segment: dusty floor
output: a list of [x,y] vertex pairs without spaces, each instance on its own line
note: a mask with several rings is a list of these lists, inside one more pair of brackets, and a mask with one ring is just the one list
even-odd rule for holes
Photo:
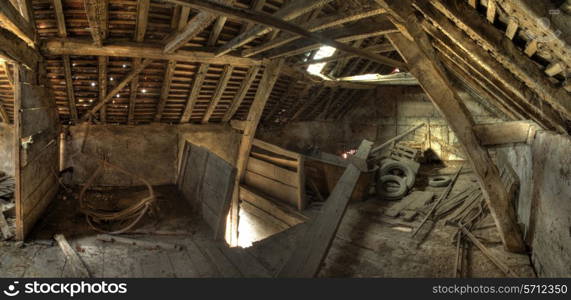
[[[59,247],[50,241],[54,233],[63,233],[83,260],[93,277],[269,277],[276,273],[296,243],[297,236],[304,234],[306,223],[287,230],[242,210],[240,230],[246,245],[257,239],[268,237],[278,231],[282,232],[255,243],[253,247],[229,249],[211,239],[211,232],[182,199],[173,186],[156,187],[158,206],[158,216],[148,217],[138,226],[138,230],[187,232],[189,234],[172,236],[141,234],[124,236],[132,238],[154,241],[160,241],[184,246],[183,250],[145,249],[138,246],[104,242],[96,239],[97,232],[88,227],[82,214],[78,211],[75,200],[58,198],[43,222],[38,225],[26,243],[4,242],[0,244],[0,277],[72,277],[73,273]],[[452,277],[456,248],[452,237],[456,229],[438,222],[423,243],[411,238],[411,231],[420,221],[420,217],[410,223],[384,215],[384,210],[394,203],[371,198],[366,201],[351,203],[346,213],[330,251],[319,274],[320,277]],[[475,233],[495,255],[501,259],[518,275],[524,277],[536,277],[527,256],[504,252],[495,227],[485,226]],[[463,277],[504,277],[503,273],[474,247],[469,247]],[[421,190],[433,190],[437,196],[444,188],[427,187],[426,176],[436,174],[452,174],[455,168],[442,169],[424,168],[414,189]],[[98,193],[99,200],[112,202],[116,199],[142,196],[143,190],[130,190],[110,194]],[[453,192],[474,184],[472,175],[468,170],[460,176]],[[319,213],[315,207],[304,213],[311,215]],[[493,223],[490,216],[483,224]]]

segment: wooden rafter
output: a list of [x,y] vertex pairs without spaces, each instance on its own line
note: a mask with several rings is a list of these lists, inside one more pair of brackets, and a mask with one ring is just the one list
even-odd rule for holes
[[[332,1],[333,0],[317,0],[313,1],[299,0],[295,0],[288,4],[287,4],[273,15],[275,18],[287,21],[293,19]],[[269,33],[272,29],[262,25],[255,25],[255,26],[222,46],[216,51],[216,55],[223,55],[248,43],[255,39],[257,37]]]
[[133,68],[113,89],[113,90],[108,93],[103,100],[96,105],[83,116],[81,120],[86,121],[97,112],[106,104],[128,84],[132,81],[135,76],[136,76],[149,65],[154,61],[150,59],[145,59],[138,65],[133,67]]
[[166,103],[168,100],[172,82],[172,80],[176,66],[176,61],[170,60],[167,65],[163,81],[160,98],[159,102],[157,106],[157,111],[154,119],[157,123],[161,120]]
[[39,53],[34,49],[30,47],[26,43],[11,32],[5,29],[0,27],[0,57],[4,59],[13,63],[25,64],[28,68],[36,70],[38,62],[42,59]]
[[[98,86],[99,92],[98,94],[99,102],[102,102],[104,98],[107,94],[108,85],[107,72],[107,64],[108,60],[107,57],[99,56],[98,59]],[[103,124],[107,122],[107,115],[106,104],[101,108],[100,115],[100,120]]]
[[[341,25],[346,23],[355,21],[384,13],[384,9],[364,9],[356,12],[346,12],[317,19],[302,25],[309,31],[314,32]],[[285,45],[301,38],[299,35],[288,34],[284,36],[255,47],[242,51],[242,57],[248,57]]]
[[72,74],[72,67],[70,57],[64,54],[63,58],[64,70],[65,74],[66,88],[69,105],[70,114],[71,120],[76,124],[78,120],[78,114],[76,106],[76,102]]
[[27,21],[17,9],[8,1],[0,1],[0,22],[2,26],[13,33],[21,39],[25,41],[29,45],[34,45],[36,37],[36,33],[34,28],[29,21]]
[[154,45],[147,43],[134,43],[115,41],[107,41],[105,46],[97,47],[91,43],[75,39],[57,40],[55,39],[46,41],[41,49],[44,54],[49,55],[62,55],[93,56],[91,55],[104,56],[136,58],[163,60],[175,60],[179,62],[187,62],[211,64],[230,64],[234,66],[246,66],[261,65],[262,61],[255,59],[230,56],[214,57],[214,53],[198,51],[185,51],[179,50],[171,54],[163,54],[161,45]]
[[137,42],[143,42],[147,29],[148,23],[148,18],[150,6],[150,0],[139,0],[137,6],[137,13],[135,33],[134,40]]
[[189,41],[203,31],[215,21],[216,16],[208,12],[201,12],[193,17],[181,31],[171,37],[163,49],[164,53],[172,53],[183,46]]
[[442,64],[437,56],[428,36],[420,26],[420,22],[415,14],[410,1],[376,0],[381,6],[387,8],[400,20],[407,20],[402,24],[414,39],[413,43],[400,34],[392,34],[387,36],[410,67],[411,74],[415,76],[433,103],[447,121],[461,143],[468,159],[479,181],[504,245],[507,250],[515,252],[523,252],[525,248],[520,231],[515,220],[515,212],[508,200],[507,191],[500,178],[499,172],[490,157],[486,149],[482,147],[473,130],[474,122],[467,108],[455,89],[451,84]]
[[275,114],[278,113],[284,103],[291,94],[293,91],[295,86],[295,82],[290,82],[284,92],[276,102],[268,113],[262,121],[266,122],[270,121]]
[[188,123],[190,119],[193,110],[198,98],[200,91],[203,82],[209,67],[209,64],[201,64],[197,71],[194,79],[192,85],[185,109],[181,117],[180,123]]
[[283,59],[269,62],[266,67],[255,96],[247,116],[242,137],[238,151],[236,167],[237,169],[236,182],[232,199],[229,221],[230,226],[230,245],[237,245],[238,229],[239,190],[239,187],[244,178],[245,172],[253,141],[266,104],[280,73],[280,69],[283,64]]
[[95,45],[99,47],[103,45],[103,41],[107,38],[108,32],[108,0],[84,0],[84,3],[91,34],[93,40]]
[[[351,54],[342,53],[338,54],[335,54],[329,57],[318,59],[310,60],[303,62],[297,63],[292,66],[296,67],[307,66],[313,64],[326,63],[336,61],[343,61],[347,60],[347,63],[350,58],[354,58],[358,56]],[[395,51],[394,47],[390,43],[386,42],[388,43],[384,43],[363,48],[364,50],[376,53],[383,53]],[[364,40],[359,40],[354,42],[356,43]],[[346,61],[345,63],[341,65],[346,65]]]
[[[404,70],[406,69],[405,63],[376,54],[357,49],[341,42],[336,41],[317,33],[307,31],[301,27],[295,25],[274,16],[232,7],[209,1],[203,0],[164,0],[173,3],[193,7],[217,14],[224,15],[229,17],[238,18],[258,23],[265,26],[275,28],[287,32],[299,35],[319,43],[326,44],[336,48],[341,51],[352,53],[371,60],[394,67],[398,67]],[[229,52],[220,50],[216,53],[219,55]]]
[[254,66],[249,69],[247,73],[243,82],[241,83],[239,91],[236,94],[230,106],[222,120],[224,122],[228,122],[234,115],[242,103],[242,102],[250,88],[260,70],[260,66]]
[[[135,123],[135,117],[136,101],[138,93],[139,81],[139,77],[138,75],[133,78],[133,79],[130,84],[129,105],[128,117],[128,121],[127,121],[129,125],[134,125]],[[140,63],[141,63],[141,59],[137,58],[133,60],[133,68],[137,68]]]
[[234,68],[230,65],[225,65],[224,68],[221,78],[220,78],[213,97],[202,119],[202,123],[208,123],[220,100],[225,90]]
[[[398,30],[390,21],[386,21],[378,23],[365,22],[364,20],[342,28],[337,28],[319,33],[324,37],[342,44],[352,49],[356,49],[361,52],[372,53],[370,54],[379,55],[372,52],[366,51],[360,48],[346,44],[344,43],[361,40],[372,37],[376,37],[390,33],[398,32]],[[279,48],[267,54],[266,57],[271,58],[277,58],[302,54],[314,50],[318,50],[322,45],[322,43],[304,40],[300,40],[300,41],[287,46],[288,47]]]
[[55,13],[57,26],[58,30],[58,35],[63,38],[67,37],[67,32],[65,18],[62,4],[62,0],[53,0],[53,4]]
[[502,32],[490,24],[481,22],[482,19],[475,10],[462,1],[448,0],[431,0],[430,2],[440,11],[449,18],[472,38],[482,45],[485,49],[493,53],[496,59],[524,83],[539,94],[558,111],[564,114],[567,118],[571,118],[571,95],[564,90],[556,87],[548,78],[538,66],[516,47],[512,41],[505,37]]
[[314,92],[312,97],[308,98],[294,114],[291,119],[296,120],[300,118],[302,114],[310,108],[313,104],[317,105],[317,103],[315,103],[319,98],[323,92],[324,92],[326,87],[322,85],[316,88],[318,89]]

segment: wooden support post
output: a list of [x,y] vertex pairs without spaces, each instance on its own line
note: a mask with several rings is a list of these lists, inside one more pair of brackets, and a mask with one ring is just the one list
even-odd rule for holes
[[[521,252],[526,249],[515,221],[515,212],[508,200],[507,191],[500,179],[498,170],[493,163],[488,153],[480,144],[472,128],[474,124],[471,115],[452,86],[424,31],[409,25],[409,30],[415,38],[416,43],[410,42],[401,35],[392,34],[388,37],[395,47],[411,67],[410,71],[418,80],[420,84],[454,131],[458,139],[462,144],[467,157],[471,164],[473,169],[477,176],[501,236],[503,244],[508,251]],[[416,21],[411,18],[408,23]]]
[[237,170],[236,181],[233,194],[227,231],[227,241],[232,246],[237,245],[238,237],[238,221],[239,199],[239,187],[245,175],[246,168],[252,145],[258,125],[262,116],[264,108],[270,95],[275,83],[279,76],[280,70],[283,64],[283,60],[270,61],[266,67],[255,96],[246,120],[246,124],[239,147],[236,166]]
[[198,98],[199,92],[209,67],[209,64],[202,64],[196,72],[195,77],[192,84],[190,93],[187,102],[186,106],[181,118],[180,123],[188,123],[190,120],[191,114]]
[[[310,278],[316,276],[326,256],[340,224],[345,212],[354,189],[360,176],[361,172],[355,165],[351,164],[345,169],[343,174],[335,186],[324,205],[321,212],[312,222],[304,235],[299,241],[292,254],[288,260],[279,272],[277,277],[282,278]],[[361,160],[366,160],[371,150],[372,143],[364,139],[354,157]]]

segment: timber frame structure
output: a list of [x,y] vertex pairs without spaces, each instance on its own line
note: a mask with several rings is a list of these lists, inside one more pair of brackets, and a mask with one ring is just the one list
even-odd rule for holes
[[[347,81],[340,78],[373,73],[386,75],[395,72],[411,72],[456,133],[478,177],[506,248],[512,251],[522,251],[524,246],[497,169],[473,129],[476,124],[458,96],[458,87],[449,83],[454,80],[483,99],[506,121],[532,120],[544,129],[566,134],[571,133],[571,46],[566,39],[569,33],[558,30],[558,16],[551,17],[554,26],[542,26],[536,21],[554,9],[548,5],[532,8],[530,0],[162,0],[11,0],[0,2],[0,57],[4,59],[0,69],[0,120],[13,124],[15,112],[14,70],[21,66],[35,72],[53,96],[61,123],[68,125],[90,122],[101,124],[135,125],[159,122],[171,124],[192,123],[243,123],[237,128],[244,133],[239,150],[237,180],[241,180],[256,131],[259,126],[279,126],[294,120],[340,119],[376,87],[376,83]],[[332,57],[314,58],[323,44],[338,49]],[[306,65],[324,63],[320,78],[307,72]],[[237,212],[233,209],[231,225],[235,235]],[[234,208],[237,201],[237,190],[234,194]]]

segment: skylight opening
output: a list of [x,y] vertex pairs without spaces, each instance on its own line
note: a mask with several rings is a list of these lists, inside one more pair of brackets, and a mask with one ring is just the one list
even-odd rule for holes
[[[315,55],[313,59],[316,59],[314,60],[330,57],[335,53],[336,49],[332,47],[328,46],[321,46],[320,48]],[[308,66],[307,71],[311,74],[322,77],[323,76],[321,72],[326,64],[327,63],[319,63],[315,64],[312,64]]]

